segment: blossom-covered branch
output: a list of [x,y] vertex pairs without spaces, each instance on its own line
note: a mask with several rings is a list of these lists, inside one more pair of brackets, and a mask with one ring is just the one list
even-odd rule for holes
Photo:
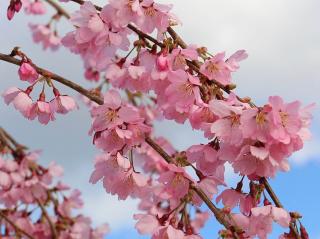
[[[266,238],[275,222],[290,229],[289,233],[282,234],[281,238],[306,238],[306,232],[297,214],[285,211],[266,180],[281,171],[289,171],[288,157],[301,148],[310,135],[309,130],[312,106],[302,107],[299,101],[285,103],[280,96],[270,96],[268,102],[260,107],[253,104],[249,98],[240,98],[231,91],[236,87],[232,80],[232,73],[239,69],[239,62],[247,57],[245,50],[239,50],[227,58],[224,52],[210,54],[206,48],[188,44],[171,28],[180,21],[171,13],[171,6],[157,3],[152,0],[112,0],[103,7],[96,6],[89,1],[71,0],[80,4],[80,9],[70,16],[70,22],[76,27],[60,41],[72,52],[81,56],[84,62],[85,76],[90,81],[100,83],[97,87],[89,91],[66,79],[36,66],[21,50],[15,49],[11,55],[0,55],[1,59],[19,65],[19,76],[22,81],[26,81],[30,84],[24,91],[13,86],[3,94],[6,103],[11,104],[31,121],[37,117],[40,123],[46,124],[54,120],[56,114],[65,114],[77,107],[74,98],[61,94],[53,82],[57,81],[72,88],[89,98],[84,100],[90,109],[92,121],[90,132],[94,143],[103,153],[96,158],[95,167],[90,180],[93,184],[101,180],[107,193],[116,194],[122,200],[131,197],[140,199],[139,207],[144,213],[135,215],[137,230],[142,234],[150,234],[155,239],[161,238],[178,239],[182,238],[195,239],[201,238],[199,231],[209,215],[201,210],[201,205],[204,201],[218,220],[226,229],[218,233],[223,238]],[[175,121],[181,124],[189,120],[192,129],[204,131],[208,144],[196,144],[183,151],[176,150],[166,139],[153,137],[154,121],[161,118]],[[230,186],[218,195],[218,186],[227,186],[224,180],[225,163],[230,164],[241,179],[234,188]],[[40,42],[46,47],[55,48],[56,44],[47,33],[48,27],[32,27],[35,42]],[[43,85],[38,100],[34,103],[31,93],[36,85]],[[53,90],[54,98],[49,102],[45,99],[48,88]],[[216,194],[216,203],[221,201],[225,208],[219,209],[211,202]],[[59,12],[51,19],[56,20],[62,15],[59,5],[51,4]],[[15,5],[11,3],[8,12],[16,10]],[[195,171],[194,177],[188,173],[188,169]],[[243,189],[243,183],[248,183],[248,190]],[[239,208],[238,213],[232,213],[235,207]],[[120,90],[126,93],[127,97],[120,95]],[[274,202],[274,206],[269,200],[269,196]]]
[[80,209],[83,203],[80,198],[80,191],[74,190],[69,196],[65,193],[70,188],[61,182],[53,183],[53,179],[62,175],[62,168],[51,161],[48,168],[42,166],[37,163],[38,152],[27,152],[23,146],[15,141],[11,135],[2,128],[0,128],[0,160],[1,164],[0,169],[0,204],[5,208],[0,210],[1,226],[1,238],[7,238],[52,239],[56,238],[67,239],[75,239],[79,238],[90,239],[103,239],[108,229],[107,225],[103,225],[95,229],[91,228],[91,219],[80,214],[74,214],[74,209]]

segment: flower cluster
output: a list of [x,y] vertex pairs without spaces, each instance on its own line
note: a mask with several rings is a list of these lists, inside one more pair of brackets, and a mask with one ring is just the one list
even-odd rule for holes
[[[39,77],[39,74],[29,59],[23,58],[18,72],[21,80],[29,82],[31,85],[25,90],[20,89],[16,87],[12,87],[6,90],[2,95],[4,99],[6,104],[12,103],[17,110],[25,117],[30,120],[37,118],[41,124],[47,124],[51,121],[55,120],[55,113],[61,114],[65,114],[77,108],[77,105],[73,98],[67,95],[61,95],[57,88],[53,84],[50,80],[50,78],[43,77]],[[38,100],[34,103],[30,95],[33,90],[35,85],[42,82],[43,84],[42,90],[40,93]],[[53,90],[54,98],[50,101],[46,101],[45,88],[45,84],[48,84]]]
[[7,148],[7,144],[1,128],[1,137],[0,144],[1,148],[0,165],[0,204],[6,208],[0,210],[2,220],[1,225],[1,237],[6,238],[10,238],[31,235],[35,239],[57,238],[68,239],[76,239],[80,238],[89,239],[102,239],[108,231],[108,225],[104,224],[94,229],[91,225],[91,219],[81,214],[75,214],[75,210],[82,208],[83,204],[78,190],[73,190],[68,196],[69,187],[61,182],[55,183],[57,178],[61,176],[63,172],[62,168],[54,163],[51,163],[47,168],[37,164],[38,152],[27,153],[19,146],[13,151]]
[[[288,157],[303,147],[304,141],[311,137],[309,130],[313,105],[302,107],[299,101],[285,103],[280,96],[271,96],[266,104],[260,107],[253,104],[250,99],[237,97],[232,91],[235,87],[231,74],[239,69],[239,63],[248,57],[244,50],[239,50],[227,58],[224,51],[213,55],[204,47],[184,43],[171,27],[179,21],[170,11],[173,6],[156,3],[152,0],[111,0],[101,8],[86,0],[69,20],[76,27],[61,39],[62,44],[72,52],[81,56],[84,62],[85,78],[100,85],[84,94],[93,101],[85,100],[90,109],[92,124],[89,134],[93,136],[93,143],[103,152],[95,159],[95,168],[90,179],[91,184],[101,181],[105,190],[123,200],[132,197],[140,200],[139,207],[141,213],[133,216],[137,221],[136,228],[142,234],[149,234],[155,239],[201,239],[199,232],[209,218],[209,214],[201,209],[204,201],[227,229],[219,231],[222,238],[234,238],[235,232],[239,238],[266,238],[271,231],[273,221],[284,227],[290,227],[290,232],[281,236],[295,234],[292,224],[297,228],[297,219],[284,209],[271,204],[266,194],[264,179],[276,176],[277,172],[289,170]],[[50,79],[50,73],[39,76],[39,69],[20,51],[21,64],[18,72],[21,80],[29,82],[30,86],[25,91],[15,87],[6,91],[3,95],[6,103],[11,104],[28,119],[38,119],[43,125],[54,119],[55,113],[65,114],[77,107],[75,101],[69,96],[61,95]],[[160,119],[173,120],[181,124],[189,122],[193,130],[201,130],[209,141],[205,144],[195,144],[183,151],[176,150],[165,138],[154,138],[154,122]],[[48,48],[55,49],[59,46],[60,39],[49,24],[30,25],[34,41],[42,43],[44,49]],[[75,192],[56,209],[61,217],[70,216],[70,207],[80,208],[79,193]],[[235,189],[227,186],[224,177],[227,163],[241,178]],[[37,14],[43,12],[42,2],[25,0],[27,12]],[[30,95],[36,84],[43,82],[43,88],[36,103]],[[44,88],[46,84],[53,89],[54,99],[47,103]],[[18,10],[18,1],[10,0],[11,16]],[[216,211],[211,209],[216,206],[211,204],[215,195],[217,203],[222,202],[224,208]],[[0,175],[0,185],[9,186],[12,180]],[[51,19],[58,20],[61,16],[61,10]],[[243,191],[243,183],[248,183],[249,191]],[[220,193],[217,193],[220,186],[228,187]],[[300,222],[300,234],[306,233]]]

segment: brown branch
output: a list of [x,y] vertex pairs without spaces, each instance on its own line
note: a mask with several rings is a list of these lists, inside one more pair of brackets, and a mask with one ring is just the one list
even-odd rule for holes
[[[34,67],[38,73],[46,77],[56,81],[71,88],[76,91],[92,100],[93,101],[99,104],[103,104],[103,99],[98,96],[95,94],[89,91],[77,84],[58,75],[51,72],[50,71],[43,68],[36,66],[38,65],[33,64]],[[17,65],[21,65],[22,61],[15,58],[9,55],[4,54],[0,53],[0,60],[1,60]]]
[[[56,74],[52,73],[45,69],[41,68],[34,64],[33,65],[34,67],[38,73],[44,76],[50,77],[53,80],[60,82],[60,83],[73,89],[79,93],[86,96],[87,97],[98,104],[101,105],[103,104],[103,99],[100,97],[96,95],[85,89],[79,85]],[[150,138],[148,137],[145,139],[148,144],[156,151],[169,163],[173,162],[173,161],[169,155],[154,141]],[[16,65],[20,65],[21,64],[21,60],[19,60],[9,55],[7,55],[0,53],[0,60],[2,60]],[[208,206],[210,209],[215,208],[214,204],[208,199],[209,200],[204,201]],[[218,221],[222,220],[220,215],[219,213],[218,215],[216,210],[211,211],[213,212]],[[201,194],[201,189],[197,188],[199,189],[195,192],[202,198],[204,194]],[[223,225],[227,225],[226,221]],[[229,227],[226,229],[230,229]],[[234,237],[237,238],[239,237]]]
[[35,238],[25,231],[18,226],[10,219],[0,210],[0,217],[1,217],[13,227],[17,232],[22,234],[26,236],[27,238],[31,239],[35,239]]
[[36,200],[44,216],[45,217],[49,224],[52,235],[52,239],[58,239],[58,236],[55,226],[51,220],[46,210],[42,204],[37,198]]
[[6,136],[6,134],[4,130],[0,127],[0,141],[2,142],[3,146],[6,146],[11,152],[11,153],[15,152],[15,150]]
[[[39,74],[49,77],[54,80],[59,82],[71,88],[95,102],[99,104],[103,104],[103,99],[91,92],[78,85],[73,82],[66,79],[56,74],[54,74],[47,70],[34,65],[35,68]],[[211,210],[215,215],[216,219],[227,228],[230,229],[230,224],[225,221],[219,210],[211,201],[200,188],[194,187],[193,186],[193,190],[198,194]],[[129,23],[128,28],[135,32],[139,37],[147,39],[157,45],[163,48],[165,45],[157,40],[151,36],[141,31],[134,26]],[[146,142],[155,150],[169,163],[173,162],[171,158],[156,142],[154,142],[151,138],[147,137]],[[273,191],[267,180],[263,178],[263,183],[265,186],[267,191],[277,207],[283,207],[275,193]],[[170,26],[167,30],[171,36],[178,44],[182,48],[187,48],[188,45],[184,41]],[[68,13],[53,0],[45,0],[58,11],[57,12],[69,19],[70,17]],[[0,60],[6,61],[17,65],[21,65],[21,61],[9,55],[1,54],[0,52]],[[187,61],[188,66],[197,73],[207,80],[210,80],[199,71],[200,65],[196,62]],[[225,86],[218,82],[214,80],[212,80],[218,87],[224,91],[229,94],[231,91],[229,87]],[[294,233],[297,239],[301,238],[296,229],[290,223],[290,228]],[[70,0],[81,5],[86,1],[81,0]],[[94,5],[97,10],[100,11],[103,9],[100,6]],[[236,96],[238,100],[244,102],[244,99],[238,96]]]
[[55,0],[44,0],[55,9],[59,15],[66,17],[68,19],[70,19],[70,16],[68,12],[57,3],[56,4]]
[[[260,184],[261,182],[264,186],[269,195],[276,206],[280,208],[284,208],[282,204],[277,196],[273,190],[267,179],[264,177],[260,179]],[[297,239],[301,239],[301,238],[298,232],[293,224],[294,223],[290,223],[290,226],[289,226],[291,230],[294,234],[296,238]]]
[[4,135],[4,139],[5,138],[10,142],[11,142],[14,147],[17,148],[14,150],[22,149],[26,150],[29,149],[25,146],[20,144],[6,131],[1,127],[0,128],[0,135],[1,133],[3,137]]

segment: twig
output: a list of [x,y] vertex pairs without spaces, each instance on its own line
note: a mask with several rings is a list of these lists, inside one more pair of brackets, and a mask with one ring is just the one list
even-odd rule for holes
[[[282,204],[269,183],[266,178],[265,179],[264,177],[260,179],[260,184],[261,182],[264,186],[275,205],[280,208],[284,208]],[[289,227],[294,234],[296,238],[297,239],[301,239],[301,238],[298,232],[292,223],[291,222]]]
[[10,219],[0,210],[0,217],[1,217],[11,225],[17,232],[22,234],[26,236],[27,238],[31,239],[35,239],[35,238],[25,231],[23,230],[19,227]]
[[[34,67],[38,73],[44,76],[61,83],[71,88],[95,102],[99,104],[103,104],[103,99],[91,92],[82,87],[81,86],[58,75],[50,72],[50,71],[43,68],[38,67],[37,65],[33,64]],[[21,65],[22,61],[15,58],[9,55],[4,54],[0,53],[0,60],[1,60],[17,65]]]
[[55,226],[51,220],[46,210],[42,204],[37,198],[36,200],[44,216],[48,222],[49,224],[52,235],[52,239],[57,239],[58,237],[58,236]]
[[49,4],[54,8],[55,8],[59,15],[61,15],[67,18],[68,19],[70,19],[70,16],[68,12],[53,0],[44,0]]

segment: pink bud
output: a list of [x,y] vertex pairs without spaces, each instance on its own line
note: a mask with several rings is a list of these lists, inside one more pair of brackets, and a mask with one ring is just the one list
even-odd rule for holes
[[33,83],[38,79],[39,75],[37,72],[30,63],[25,62],[23,63],[22,63],[20,67],[18,72],[21,80],[23,81],[27,81],[32,84]]
[[168,69],[168,64],[167,57],[162,54],[157,58],[157,61],[156,62],[158,70],[160,71],[164,71]]
[[14,18],[15,10],[11,7],[9,6],[7,10],[7,16],[8,20],[12,20],[13,16]]

